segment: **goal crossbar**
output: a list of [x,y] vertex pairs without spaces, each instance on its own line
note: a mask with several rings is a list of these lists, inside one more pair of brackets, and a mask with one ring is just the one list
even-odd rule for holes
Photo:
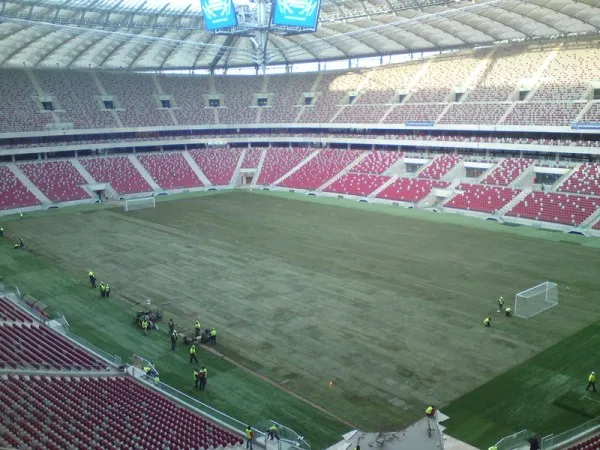
[[130,211],[147,208],[155,208],[155,197],[151,197],[137,198],[130,199],[126,199],[124,203],[124,211]]
[[554,306],[558,306],[558,287],[556,283],[550,282],[545,282],[521,292],[517,293],[515,297],[515,315],[524,318],[530,318]]

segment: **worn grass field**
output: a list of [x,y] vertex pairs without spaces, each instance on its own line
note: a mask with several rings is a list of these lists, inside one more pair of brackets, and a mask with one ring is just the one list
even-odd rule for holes
[[[173,317],[181,330],[190,330],[196,318],[219,329],[219,350],[248,367],[365,430],[398,429],[420,417],[425,404],[448,405],[450,434],[482,446],[502,435],[528,427],[540,433],[584,421],[564,405],[583,384],[593,360],[575,357],[588,353],[579,347],[582,340],[598,341],[597,326],[600,259],[593,240],[522,228],[505,227],[456,216],[437,215],[330,199],[300,198],[282,194],[231,192],[157,203],[156,209],[125,213],[117,209],[75,209],[33,214],[4,224],[10,237],[22,236],[31,247],[27,252],[14,251],[4,242],[0,268],[5,283],[16,284],[67,315],[76,331],[99,346],[126,356],[136,352],[154,359],[165,381],[188,390],[192,379],[184,348],[172,353],[164,330],[144,338],[130,323],[133,304],[149,298],[155,303],[171,301],[166,317]],[[213,371],[203,400],[245,421],[277,419],[308,437],[317,449],[335,441],[349,427],[216,357],[203,352],[200,359]],[[498,295],[512,299],[515,293],[548,279],[560,285],[560,306],[528,320],[506,319],[494,312]],[[112,285],[113,297],[105,302],[86,285],[88,268]],[[530,413],[533,401],[536,408],[553,408],[548,420]],[[485,314],[493,314],[493,327],[485,330],[481,324]]]

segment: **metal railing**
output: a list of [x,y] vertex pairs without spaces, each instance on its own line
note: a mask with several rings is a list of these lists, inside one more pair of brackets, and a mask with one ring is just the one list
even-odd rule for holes
[[523,430],[503,438],[495,444],[498,450],[512,450],[519,449],[527,445],[528,449],[530,439],[536,435],[533,432],[528,430]]
[[256,424],[256,428],[259,430],[265,430],[265,448],[266,446],[266,440],[269,439],[268,430],[274,424],[277,428],[277,434],[280,438],[276,441],[277,443],[278,449],[285,448],[290,448],[300,450],[310,450],[311,448],[310,444],[304,440],[304,437],[300,435],[292,429],[273,420],[265,420],[267,421],[262,421]]
[[600,417],[598,417],[578,426],[559,434],[552,434],[544,437],[541,442],[541,450],[552,450],[573,442],[584,438],[591,433],[600,429]]

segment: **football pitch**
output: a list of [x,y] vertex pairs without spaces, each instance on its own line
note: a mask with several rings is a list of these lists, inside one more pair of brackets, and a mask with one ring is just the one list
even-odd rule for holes
[[[541,434],[561,431],[600,415],[600,409],[581,400],[589,370],[600,370],[600,298],[600,241],[521,227],[511,227],[469,218],[291,194],[229,191],[158,201],[156,208],[125,213],[117,207],[75,207],[1,220],[7,236],[0,245],[0,274],[5,284],[14,284],[68,317],[72,330],[100,347],[128,359],[135,352],[154,361],[164,381],[247,423],[274,419],[298,431],[318,450],[337,440],[352,425],[368,431],[401,429],[421,417],[427,404],[438,405],[449,415],[448,433],[482,448],[505,435],[526,428]],[[217,350],[240,365],[201,350],[200,363],[209,369],[207,392],[193,392],[192,369],[183,345],[171,353],[165,322],[172,316],[180,332],[190,332],[196,319],[219,330]],[[511,304],[516,293],[546,280],[559,284],[559,305],[530,319],[506,318],[496,312],[496,299],[501,295]],[[168,301],[163,327],[146,337],[131,324],[131,316],[147,298],[156,304]],[[106,301],[89,288],[86,274],[90,269],[112,286],[112,297]],[[11,250],[11,243],[21,236],[30,247],[25,251]],[[330,415],[289,394],[288,390],[326,409]],[[492,315],[492,329],[482,327],[483,316]],[[275,382],[279,388],[254,375],[250,371]]]

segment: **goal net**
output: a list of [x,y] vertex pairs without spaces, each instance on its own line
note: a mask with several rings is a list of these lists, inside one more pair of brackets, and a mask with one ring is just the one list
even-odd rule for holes
[[516,293],[515,302],[515,315],[524,318],[529,318],[541,312],[554,306],[558,305],[558,288],[556,283],[550,282],[545,282],[517,294]]
[[146,197],[148,198],[126,199],[124,205],[124,211],[130,211],[137,210],[147,208],[155,208],[155,197]]

